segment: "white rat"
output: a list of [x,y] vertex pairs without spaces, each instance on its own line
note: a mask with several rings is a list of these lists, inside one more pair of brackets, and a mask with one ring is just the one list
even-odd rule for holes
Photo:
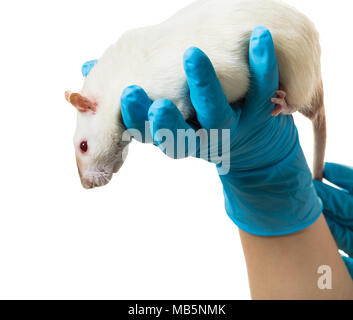
[[272,100],[277,105],[272,115],[276,116],[280,113],[291,113],[297,110],[313,121],[315,144],[314,178],[322,180],[326,139],[326,125],[320,60],[321,52],[318,33],[309,19],[295,9],[279,1],[273,0],[198,0],[163,23],[156,25],[127,32],[113,45],[109,47],[86,79],[81,93],[66,93],[66,99],[78,109],[77,129],[74,140],[77,162],[82,184],[86,189],[105,185],[119,169],[123,163],[122,152],[128,143],[122,141],[122,134],[125,129],[121,119],[120,98],[123,90],[129,85],[136,84],[145,89],[151,100],[165,98],[173,101],[187,120],[194,116],[188,92],[182,60],[184,52],[191,46],[198,47],[208,55],[214,66],[229,103],[234,102],[246,96],[249,86],[248,48],[250,36],[255,27],[261,25],[267,27],[273,36],[280,73],[280,82],[284,91],[277,91],[278,99]]

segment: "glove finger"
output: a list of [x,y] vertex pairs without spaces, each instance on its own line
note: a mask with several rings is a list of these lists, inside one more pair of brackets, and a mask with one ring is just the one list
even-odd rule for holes
[[346,189],[349,193],[353,194],[353,168],[351,167],[341,165],[333,163],[327,163],[325,164],[324,175],[325,179],[336,185],[341,188]]
[[240,115],[240,111],[234,112],[230,106],[224,93],[223,92],[221,85],[211,62],[204,52],[197,48],[191,47],[184,53],[184,67],[190,92],[191,101],[196,111],[198,120],[203,128],[208,129],[228,129],[235,128],[238,122]]
[[85,77],[89,77],[87,76],[89,75],[91,71],[98,62],[98,60],[93,60],[86,62],[82,67],[81,71],[83,76]]
[[351,258],[346,257],[342,257],[350,274],[353,279],[353,259]]
[[157,100],[151,106],[148,113],[148,118],[150,122],[151,129],[151,133],[154,143],[169,157],[175,159],[182,159],[191,156],[197,156],[200,149],[200,139],[196,139],[196,132],[184,119],[182,114],[172,102],[168,100]]
[[251,79],[251,83],[248,95],[246,108],[244,112],[252,114],[256,114],[264,112],[268,112],[269,116],[273,108],[273,105],[270,100],[274,95],[279,86],[279,71],[273,40],[270,31],[266,28],[258,25],[254,30],[251,36],[249,48],[249,59]]
[[353,229],[340,224],[340,223],[335,220],[332,216],[325,214],[325,217],[329,227],[336,241],[337,245],[340,250],[342,250],[348,254],[348,255],[353,256]]
[[152,141],[150,134],[148,118],[148,111],[152,103],[143,89],[137,86],[128,86],[123,92],[121,99],[121,109],[123,121],[130,134],[137,140],[140,142],[151,143]]
[[322,199],[324,207],[324,212],[333,216],[338,221],[343,225],[353,227],[353,197],[345,191],[339,190],[335,188],[321,182],[315,180],[313,182],[319,197]]

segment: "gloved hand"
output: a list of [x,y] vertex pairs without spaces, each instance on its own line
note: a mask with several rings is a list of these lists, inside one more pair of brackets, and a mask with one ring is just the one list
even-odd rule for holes
[[[180,129],[195,133],[194,129],[185,121],[180,112],[172,102],[167,100],[159,100],[152,103],[143,89],[133,86],[126,88],[121,99],[122,116],[128,130],[144,132],[145,122],[149,120],[151,136],[156,144],[168,155],[174,158],[179,158],[190,155],[204,158],[216,164],[224,189],[226,211],[235,224],[248,233],[264,236],[274,236],[295,233],[313,224],[319,217],[322,211],[322,204],[316,193],[308,166],[299,143],[297,131],[292,116],[271,117],[271,111],[275,108],[270,99],[274,97],[279,85],[278,66],[271,34],[265,27],[256,27],[250,39],[249,58],[251,77],[251,85],[245,103],[229,106],[210,60],[202,51],[196,48],[189,48],[184,55],[184,65],[192,103],[196,111],[197,119],[204,131],[195,143],[189,141],[193,139],[178,136]],[[186,145],[190,144],[184,152],[173,152],[164,143],[168,134],[162,133],[163,128],[174,134],[174,142],[178,143],[181,139],[186,140]],[[220,163],[216,155],[219,148],[223,149],[222,159],[229,159]],[[219,134],[216,143],[210,137],[215,129]],[[205,157],[204,147],[208,147],[208,155]]]
[[353,279],[353,197],[353,168],[331,163],[325,164],[324,178],[342,189],[338,189],[318,181],[314,181],[315,186],[319,196],[322,200],[324,205],[324,215],[339,248],[350,256],[352,258],[343,257]]

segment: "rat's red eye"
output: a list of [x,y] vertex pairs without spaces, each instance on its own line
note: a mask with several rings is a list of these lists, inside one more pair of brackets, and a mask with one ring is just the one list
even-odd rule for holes
[[83,153],[86,153],[88,149],[88,145],[87,141],[82,141],[80,145],[80,148]]

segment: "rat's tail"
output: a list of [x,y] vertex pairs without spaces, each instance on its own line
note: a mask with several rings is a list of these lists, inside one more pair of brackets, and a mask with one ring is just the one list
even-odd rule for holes
[[322,84],[319,89],[312,102],[312,108],[319,111],[314,119],[312,119],[314,136],[314,154],[313,175],[314,180],[322,180],[325,162],[326,141],[327,137],[326,131],[327,131],[326,121],[326,117],[324,103],[324,94]]

